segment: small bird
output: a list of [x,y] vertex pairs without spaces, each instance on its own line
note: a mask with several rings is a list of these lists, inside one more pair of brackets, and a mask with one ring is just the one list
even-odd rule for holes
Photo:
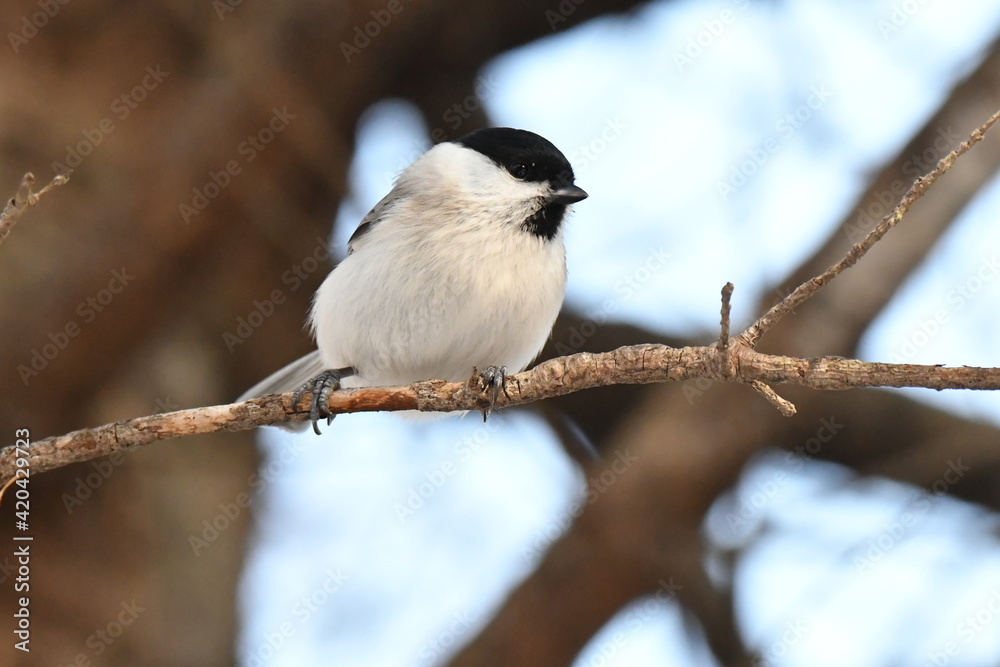
[[[434,146],[401,172],[390,192],[364,217],[348,243],[348,254],[323,281],[314,298],[309,321],[318,349],[274,373],[244,393],[239,400],[296,390],[295,401],[311,393],[310,420],[317,435],[319,418],[333,419],[328,407],[329,395],[338,388],[405,385],[425,379],[466,380],[473,367],[485,369],[481,376],[494,406],[509,372],[520,372],[538,355],[548,337],[563,302],[567,272],[562,227],[570,206],[589,195],[577,185],[569,160],[550,142],[533,132],[509,128],[488,128]],[[304,422],[284,425],[296,431]]]

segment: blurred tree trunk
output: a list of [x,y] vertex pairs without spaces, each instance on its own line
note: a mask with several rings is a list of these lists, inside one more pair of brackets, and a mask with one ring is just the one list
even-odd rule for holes
[[[98,0],[69,4],[16,0],[0,6],[7,44],[0,52],[0,197],[12,195],[25,170],[47,183],[57,162],[74,169],[72,181],[30,212],[0,249],[0,396],[3,443],[13,443],[15,428],[29,428],[34,438],[157,411],[227,402],[252,383],[310,348],[302,326],[310,297],[328,270],[327,239],[344,187],[359,115],[385,97],[408,97],[421,108],[440,139],[468,132],[484,123],[482,112],[471,112],[457,128],[443,114],[474,96],[476,73],[492,56],[553,31],[541,8],[526,2],[405,4],[386,20],[386,1],[250,3]],[[235,588],[243,559],[248,513],[236,503],[241,494],[257,497],[250,481],[258,462],[251,433],[178,442],[39,476],[31,485],[33,643],[30,664],[66,664],[80,657],[106,664],[227,664],[233,661]],[[602,13],[629,9],[635,2],[587,2],[556,23],[560,30]],[[109,645],[96,632],[115,628],[125,604],[133,617]],[[0,556],[0,578],[11,591],[12,555]],[[17,664],[25,657],[3,642],[0,664]],[[0,512],[7,544],[14,519],[9,501]],[[5,593],[0,611],[10,619],[15,600]],[[200,551],[190,540],[211,538],[218,526],[224,528]]]

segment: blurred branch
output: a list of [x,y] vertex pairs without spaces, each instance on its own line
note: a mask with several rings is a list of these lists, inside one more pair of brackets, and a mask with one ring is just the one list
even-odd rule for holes
[[[551,545],[537,569],[514,591],[484,631],[449,662],[449,667],[492,667],[498,665],[517,665],[521,667],[548,667],[571,664],[582,648],[600,629],[612,612],[645,593],[649,596],[641,608],[628,614],[630,628],[647,623],[654,607],[646,607],[646,601],[662,605],[681,601],[700,617],[710,619],[712,628],[707,640],[726,667],[748,667],[753,663],[746,655],[734,621],[727,595],[714,589],[697,557],[701,540],[699,531],[677,520],[677,507],[667,503],[636,504],[625,479],[601,491],[592,488],[590,493],[602,493],[598,501],[589,503],[575,523],[573,530]],[[619,648],[626,640],[620,634],[595,647],[598,652]],[[649,469],[638,469],[625,473],[650,481]],[[589,472],[596,478],[613,473],[612,463],[602,473],[595,468]],[[624,458],[635,455],[625,451]]]
[[[499,400],[501,407],[520,405],[596,387],[620,384],[647,384],[703,378],[752,384],[760,392],[762,383],[787,383],[828,390],[868,387],[919,387],[935,389],[1000,389],[1000,368],[956,367],[879,363],[833,357],[805,359],[760,354],[735,337],[724,354],[717,346],[675,348],[654,344],[629,346],[600,354],[580,353],[550,360],[509,379],[510,393]],[[159,440],[220,431],[238,431],[308,418],[305,406],[292,405],[292,393],[274,394],[237,404],[196,408],[126,420],[33,442],[29,448],[32,472],[42,472]],[[476,374],[466,382],[423,381],[405,387],[340,390],[332,395],[328,405],[334,414],[359,412],[416,410],[445,412],[479,410],[488,404]],[[0,478],[7,479],[15,473],[15,453],[12,446],[0,451]],[[772,400],[777,406],[788,402]]]
[[31,172],[24,174],[15,196],[9,200],[7,204],[0,213],[0,243],[2,243],[26,210],[37,203],[41,196],[53,188],[65,184],[69,179],[69,174],[55,176],[52,180],[37,193],[32,193],[31,189],[35,182],[35,177]]

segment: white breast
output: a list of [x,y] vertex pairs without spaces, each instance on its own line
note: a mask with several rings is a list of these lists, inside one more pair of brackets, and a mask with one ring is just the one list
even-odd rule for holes
[[[471,191],[463,184],[437,183],[430,187],[401,182],[415,193],[400,203],[390,219],[374,225],[352,253],[330,274],[317,292],[312,317],[318,347],[327,368],[354,366],[360,374],[343,382],[344,386],[378,386],[404,384],[431,378],[457,381],[469,378],[473,366],[504,365],[513,373],[522,370],[534,359],[546,341],[563,300],[566,276],[565,254],[561,231],[549,241],[528,233],[519,226],[526,213],[509,208],[509,193],[500,192],[485,207],[481,190]],[[427,211],[443,211],[448,215],[447,224],[427,218]]]

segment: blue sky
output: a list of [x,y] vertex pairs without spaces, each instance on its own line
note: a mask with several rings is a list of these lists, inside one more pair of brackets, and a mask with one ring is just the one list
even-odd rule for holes
[[[845,2],[801,0],[782,3],[712,2],[651,3],[628,18],[603,18],[503,55],[480,74],[484,102],[494,124],[528,128],[550,139],[569,156],[590,198],[579,205],[566,231],[570,272],[567,303],[588,314],[614,304],[612,318],[679,335],[712,338],[720,286],[735,282],[734,319],[745,324],[760,296],[828,236],[866,184],[866,176],[897,152],[945,98],[955,79],[972,68],[1000,25],[1000,4],[983,0],[945,2]],[[572,517],[584,483],[542,421],[524,414],[501,414],[484,426],[475,416],[418,424],[387,415],[352,415],[337,419],[321,438],[264,431],[261,445],[276,464],[266,495],[255,503],[255,537],[241,584],[241,653],[246,664],[435,665],[478,629]],[[962,620],[987,608],[993,591],[1000,591],[1000,551],[977,535],[987,533],[990,518],[975,508],[888,482],[843,486],[850,474],[832,465],[789,460],[762,454],[732,496],[751,505],[747,525],[733,531],[720,507],[706,522],[708,533],[720,546],[737,546],[765,522],[771,535],[756,541],[737,569],[737,607],[745,637],[775,665],[928,664],[951,641],[959,648],[946,664],[979,665],[1000,657],[1000,618],[971,628]],[[996,179],[971,204],[864,337],[862,354],[865,359],[1000,366],[995,339],[1000,279],[984,278],[1000,247],[1000,183]],[[332,245],[339,254],[363,214],[388,190],[396,173],[427,147],[427,131],[445,120],[422,117],[404,101],[385,101],[369,111],[358,129],[358,155],[351,170],[353,196],[343,204]],[[675,604],[647,602],[627,609],[591,643],[578,665],[712,664],[688,639]],[[913,398],[1000,423],[1000,397],[993,393],[911,391]],[[927,319],[943,308],[948,320],[928,335]],[[932,599],[937,619],[913,615]],[[907,511],[914,520],[899,533],[895,525]]]

